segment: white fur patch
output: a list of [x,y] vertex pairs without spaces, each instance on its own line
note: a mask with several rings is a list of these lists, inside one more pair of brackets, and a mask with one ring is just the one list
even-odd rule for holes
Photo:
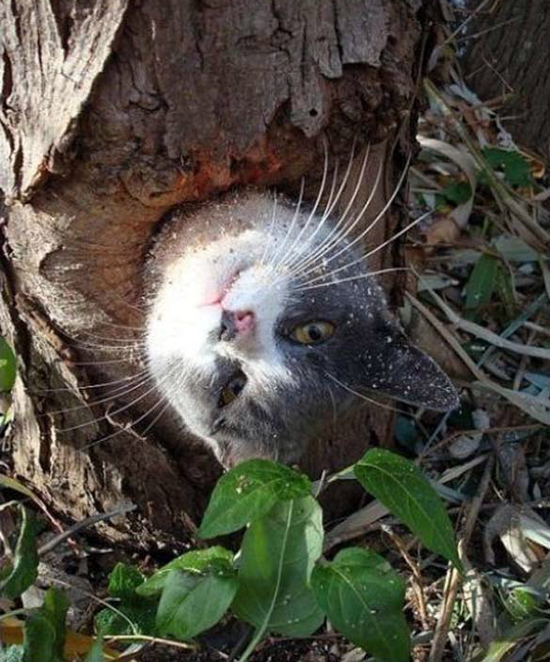
[[[158,290],[148,322],[148,349],[153,372],[175,358],[180,358],[184,365],[208,374],[212,369],[217,354],[241,361],[247,368],[249,375],[263,381],[288,381],[290,376],[275,342],[274,330],[276,321],[282,312],[288,292],[288,283],[284,277],[275,277],[271,266],[262,264],[261,260],[265,247],[265,237],[258,231],[248,230],[237,236],[226,236],[171,263]],[[229,342],[218,340],[222,319],[222,306],[218,300],[224,295],[223,307],[227,310],[236,311],[243,310],[253,312],[256,322],[254,331]]]

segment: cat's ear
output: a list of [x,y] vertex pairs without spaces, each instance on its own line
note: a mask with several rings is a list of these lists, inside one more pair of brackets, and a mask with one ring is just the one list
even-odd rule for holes
[[387,337],[378,349],[379,354],[377,363],[379,367],[370,380],[367,375],[368,388],[409,404],[419,406],[438,411],[449,411],[459,407],[459,398],[456,390],[448,377],[429,356],[413,345],[402,334],[392,337]]

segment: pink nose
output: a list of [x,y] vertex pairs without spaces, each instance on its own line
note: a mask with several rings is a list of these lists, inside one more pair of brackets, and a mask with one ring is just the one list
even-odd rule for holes
[[234,322],[238,333],[243,334],[249,333],[253,329],[255,325],[255,316],[253,312],[248,310],[243,311],[236,311],[234,314]]

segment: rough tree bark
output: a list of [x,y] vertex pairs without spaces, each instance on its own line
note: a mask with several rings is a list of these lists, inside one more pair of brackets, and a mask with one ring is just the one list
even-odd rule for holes
[[[110,528],[108,534],[145,542],[177,534],[183,541],[201,510],[217,470],[214,459],[156,412],[145,392],[138,390],[107,404],[90,404],[114,392],[86,387],[116,380],[140,370],[138,352],[120,350],[118,339],[139,339],[143,300],[141,277],[149,241],[173,206],[203,200],[235,185],[274,186],[291,191],[304,173],[312,192],[316,190],[323,164],[321,133],[328,142],[332,161],[348,155],[354,138],[376,145],[362,196],[366,197],[380,161],[386,174],[371,213],[381,209],[403,167],[403,155],[412,145],[414,97],[432,0],[82,0],[16,0],[1,3],[0,185],[7,201],[3,248],[4,286],[0,313],[3,331],[13,342],[21,364],[15,392],[15,427],[11,438],[14,472],[32,483],[57,510],[75,519],[109,509],[124,499],[138,504],[127,529]],[[356,458],[370,440],[385,443],[392,420],[383,410],[365,410],[361,443],[344,444],[345,431],[330,446],[308,452],[308,472],[340,466]],[[388,214],[369,236],[369,244],[380,244],[400,222],[399,213]],[[378,264],[398,260],[399,247],[394,244],[377,254]],[[107,351],[94,344],[115,346]],[[135,398],[132,408],[121,408]]]
[[482,5],[481,0],[471,0],[468,6],[472,11],[479,10],[469,27],[468,50],[465,58],[466,82],[485,101],[503,96],[503,109],[499,110],[505,126],[519,143],[537,152],[546,160],[550,160],[550,122],[548,118],[548,105],[550,98],[550,70],[547,63],[550,59],[550,4],[545,0],[530,0],[526,2],[516,2],[505,0]]

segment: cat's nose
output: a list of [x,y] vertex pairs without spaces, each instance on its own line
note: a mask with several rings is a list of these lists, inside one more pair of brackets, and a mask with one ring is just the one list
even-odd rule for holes
[[256,323],[254,311],[248,310],[239,310],[237,311],[223,310],[222,315],[219,339],[227,341],[232,340],[238,336],[242,336],[247,335],[253,331]]

